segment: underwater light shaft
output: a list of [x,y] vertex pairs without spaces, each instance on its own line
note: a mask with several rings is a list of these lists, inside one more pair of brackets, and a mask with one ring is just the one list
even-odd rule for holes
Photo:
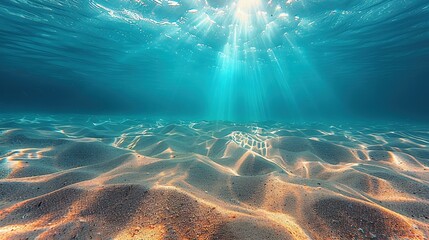
[[236,18],[240,20],[241,21],[248,21],[249,18],[252,17],[252,11],[254,12],[258,10],[261,4],[261,1],[259,0],[251,0],[247,1],[243,0],[239,0],[236,4],[236,10],[235,14]]
[[233,240],[288,239],[429,239],[429,80],[429,0],[72,0],[0,0],[0,239],[229,239]]
[[420,118],[429,116],[429,109],[424,90],[429,88],[427,80],[429,56],[429,3],[424,0],[407,1],[385,0],[357,1],[309,1],[244,0],[122,1],[95,0],[62,2],[37,0],[19,1],[7,0],[0,3],[0,58],[2,79],[0,83],[0,104],[5,111],[32,110],[75,112],[120,112],[224,120],[254,121],[276,119],[328,117],[334,116],[345,117],[404,117]]
[[[228,16],[222,25],[229,28],[228,37],[223,49],[218,55],[218,63],[213,85],[215,91],[212,106],[209,110],[213,119],[234,120],[245,120],[243,116],[258,121],[269,119],[269,108],[267,101],[273,93],[273,89],[281,93],[279,100],[287,112],[293,116],[299,116],[299,108],[296,104],[294,90],[289,86],[288,63],[294,58],[287,58],[282,61],[276,56],[283,58],[284,54],[298,58],[300,67],[304,68],[306,72],[319,88],[324,90],[325,98],[330,97],[330,92],[313,68],[306,60],[302,51],[297,51],[298,47],[288,39],[287,33],[281,36],[291,48],[282,53],[283,47],[277,38],[282,25],[274,21],[287,17],[287,13],[281,11],[282,7],[278,5],[274,7],[272,2],[267,2],[263,5],[260,0],[247,1],[241,0],[231,4]],[[274,13],[278,14],[278,18],[272,19]],[[268,11],[272,12],[269,18]]]

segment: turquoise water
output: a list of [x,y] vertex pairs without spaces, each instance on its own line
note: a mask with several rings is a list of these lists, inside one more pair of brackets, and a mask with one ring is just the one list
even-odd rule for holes
[[5,0],[0,2],[0,107],[3,112],[21,112],[130,114],[187,119],[246,121],[318,119],[355,119],[362,118],[426,120],[429,115],[429,105],[427,99],[429,67],[429,3],[425,0],[348,0],[291,0],[285,1],[267,0],[195,0],[175,1],[153,0],[68,0],[64,1],[44,0]]
[[429,0],[49,0],[0,0],[0,239],[246,239],[428,239],[429,233]]

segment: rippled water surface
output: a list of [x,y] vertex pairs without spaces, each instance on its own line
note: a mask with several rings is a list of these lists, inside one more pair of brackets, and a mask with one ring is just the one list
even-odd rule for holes
[[5,0],[0,3],[0,60],[2,67],[2,107],[8,109],[105,112],[116,111],[187,116],[211,119],[238,120],[258,120],[323,116],[365,116],[418,118],[427,117],[428,107],[426,98],[429,55],[429,3],[424,0],[329,0],[290,0],[286,1],[266,0],[190,0],[176,1],[154,0],[72,0],[60,1],[38,0]]
[[429,239],[429,0],[67,0],[0,0],[0,239],[264,239]]

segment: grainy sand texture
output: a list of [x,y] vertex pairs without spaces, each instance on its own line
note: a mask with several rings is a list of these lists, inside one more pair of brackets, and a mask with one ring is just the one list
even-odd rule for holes
[[413,125],[385,124],[299,124],[283,123],[236,124],[225,122],[178,122],[79,116],[30,116],[24,117],[2,116],[0,123],[0,239],[428,239],[429,232],[429,128]]

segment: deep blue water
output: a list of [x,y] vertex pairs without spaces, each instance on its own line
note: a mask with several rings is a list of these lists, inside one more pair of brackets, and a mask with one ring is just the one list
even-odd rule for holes
[[425,120],[429,118],[428,92],[429,88],[429,2],[425,0],[237,0],[190,0],[180,1],[150,0],[1,0],[0,5],[0,112],[100,113],[105,114],[120,113],[216,120],[251,121],[294,119],[338,118],[342,119],[357,118]]

